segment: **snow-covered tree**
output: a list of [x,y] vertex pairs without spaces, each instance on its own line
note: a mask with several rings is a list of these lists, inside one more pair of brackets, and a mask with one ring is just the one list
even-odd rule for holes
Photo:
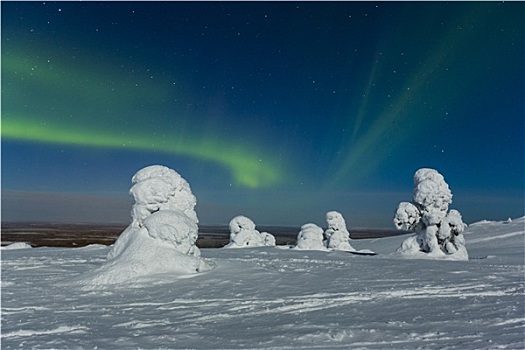
[[196,244],[198,233],[198,220],[194,208],[196,204],[196,200],[191,191],[189,184],[175,171],[163,166],[156,165],[147,167],[137,172],[133,178],[130,193],[134,200],[133,207],[131,212],[132,222],[120,236],[113,246],[107,257],[107,262],[97,269],[88,273],[79,279],[88,284],[113,284],[132,281],[138,278],[158,274],[189,274],[210,270],[210,265],[200,258],[200,252]]
[[297,238],[297,243],[296,248],[303,250],[327,250],[327,249],[323,240],[323,229],[320,227],[312,223],[303,224]]
[[466,226],[463,222],[460,213],[455,210],[448,211],[449,206],[452,202],[452,194],[442,175],[434,169],[422,168],[417,171],[414,176],[414,190],[412,203],[402,202],[398,205],[394,218],[394,223],[397,229],[416,231],[415,235],[404,241],[398,251],[405,255],[423,256],[430,257],[440,257],[457,260],[468,260],[468,254],[465,247],[465,241],[462,233]]
[[[129,243],[129,239],[134,239],[140,229],[144,227],[151,237],[168,243],[183,254],[190,254],[194,256],[200,256],[199,248],[194,244],[197,240],[198,222],[197,214],[194,209],[197,202],[187,181],[174,170],[161,165],[152,165],[139,170],[133,177],[131,181],[132,185],[129,192],[133,199],[133,204],[131,212],[131,224],[120,236],[109,253],[108,258],[112,259],[119,255]],[[154,233],[157,224],[163,226],[166,233],[169,226],[175,229],[184,223],[189,228],[162,238]],[[149,225],[145,225],[147,218],[156,213],[162,213],[155,216]],[[185,246],[192,240],[191,249]],[[189,235],[183,239],[180,235]]]
[[326,213],[326,217],[328,228],[324,233],[325,243],[327,248],[336,250],[355,251],[355,249],[351,246],[349,233],[347,229],[345,221],[343,217],[339,212],[335,211],[331,211]]
[[275,240],[274,236],[266,232],[259,232],[256,227],[253,221],[245,216],[240,215],[235,217],[231,220],[229,225],[230,229],[230,243],[225,247],[228,248],[259,247],[264,246],[275,246]]

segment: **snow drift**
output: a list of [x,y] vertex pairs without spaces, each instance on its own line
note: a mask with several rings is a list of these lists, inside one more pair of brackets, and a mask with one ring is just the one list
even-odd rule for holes
[[394,223],[397,229],[416,231],[415,235],[405,240],[397,251],[403,255],[410,257],[456,260],[468,260],[468,255],[463,234],[466,227],[459,212],[455,210],[448,211],[449,206],[452,202],[452,194],[443,176],[434,169],[422,168],[417,171],[414,176],[414,190],[412,203],[402,201],[398,206],[394,219]]
[[6,250],[11,250],[24,249],[28,249],[33,247],[29,244],[25,242],[16,242],[5,246],[1,247],[1,249]]
[[274,246],[276,245],[275,237],[269,233],[265,232],[259,232],[256,227],[253,221],[245,216],[240,215],[235,217],[231,220],[229,225],[230,229],[230,243],[224,247],[227,248],[242,248],[251,247]]
[[147,167],[137,172],[133,177],[130,193],[134,201],[131,213],[132,221],[113,246],[107,257],[107,261],[100,267],[79,277],[79,283],[90,285],[102,285],[123,283],[139,277],[145,277],[156,274],[172,274],[177,275],[192,274],[209,270],[211,266],[200,258],[200,252],[196,244],[198,236],[198,220],[194,209],[196,201],[186,180],[173,170],[163,166],[157,165]]

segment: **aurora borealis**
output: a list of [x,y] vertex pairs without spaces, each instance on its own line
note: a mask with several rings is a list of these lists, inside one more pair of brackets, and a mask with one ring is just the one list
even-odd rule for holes
[[[412,175],[419,167],[433,167],[444,175],[454,194],[453,207],[461,211],[466,222],[483,219],[503,219],[524,214],[524,3],[357,2],[2,2],[2,220],[128,221],[129,201],[126,196],[132,174],[148,164],[163,164],[176,170],[188,180],[198,200],[197,211],[202,223],[226,224],[234,215],[248,215],[258,224],[297,225],[312,221],[321,224],[326,210],[341,211],[351,226],[389,227],[396,204],[412,192]],[[123,209],[112,217],[96,215],[105,204],[119,199]],[[87,201],[75,212],[73,203],[65,215],[55,196]],[[39,198],[40,205],[30,204],[32,198]]]

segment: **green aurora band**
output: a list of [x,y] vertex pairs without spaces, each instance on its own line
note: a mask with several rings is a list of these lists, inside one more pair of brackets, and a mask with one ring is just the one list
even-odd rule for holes
[[[342,183],[358,183],[376,169],[378,165],[395,152],[398,146],[417,132],[420,132],[429,126],[430,116],[415,108],[413,101],[418,99],[423,95],[423,91],[439,91],[432,97],[442,100],[444,104],[451,103],[462,95],[461,87],[450,84],[444,84],[442,78],[448,64],[468,56],[469,43],[473,40],[468,30],[458,31],[456,27],[451,27],[435,44],[431,45],[421,64],[405,82],[399,93],[393,97],[391,104],[386,106],[378,115],[369,115],[368,106],[378,103],[370,98],[379,68],[376,53],[376,59],[370,70],[368,82],[363,91],[364,99],[359,107],[355,118],[349,118],[350,124],[346,127],[353,132],[352,137],[347,139],[343,145],[344,156],[338,159],[339,167],[325,187],[333,188],[338,186]],[[481,28],[490,25],[490,12],[483,8],[477,11],[458,14],[458,23],[474,23]],[[365,130],[362,125],[363,119],[373,120]],[[388,147],[384,143],[388,139]]]
[[[261,152],[254,144],[236,143],[229,138],[204,130],[191,129],[186,121],[192,120],[196,116],[188,115],[176,121],[178,131],[174,132],[168,125],[139,125],[131,130],[128,126],[123,130],[119,126],[134,125],[134,120],[129,120],[130,115],[139,116],[136,108],[138,101],[147,101],[147,108],[155,109],[162,105],[170,95],[184,99],[179,88],[174,88],[173,84],[165,79],[153,81],[142,71],[127,74],[121,67],[111,67],[107,65],[93,65],[88,56],[82,56],[72,61],[55,53],[18,47],[7,51],[2,56],[3,97],[1,137],[5,140],[121,150],[149,151],[191,157],[203,161],[217,164],[231,171],[234,184],[253,189],[273,186],[284,180],[282,165],[269,154]],[[110,132],[106,130],[118,130],[122,132]]]
[[135,150],[158,151],[178,155],[194,157],[198,159],[217,163],[228,168],[239,185],[251,188],[256,188],[274,185],[282,179],[282,175],[276,168],[246,152],[240,147],[234,148],[230,146],[210,139],[189,143],[185,140],[180,141],[159,138],[155,139],[133,135],[126,136],[99,132],[82,131],[24,121],[23,118],[9,117],[4,116],[2,123],[2,137],[6,139],[43,143],[127,150]]

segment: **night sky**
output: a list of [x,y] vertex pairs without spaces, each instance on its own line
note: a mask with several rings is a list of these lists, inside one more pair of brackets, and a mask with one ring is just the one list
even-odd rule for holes
[[299,225],[309,222],[324,226],[324,214],[332,209],[342,213],[349,227],[393,227],[392,218],[398,202],[411,200],[414,172],[421,167],[431,167],[443,174],[454,195],[452,207],[459,210],[467,224],[481,219],[500,220],[524,215],[524,21],[525,2],[42,2],[1,2],[2,144],[2,221],[129,222],[131,203],[128,192],[132,175],[146,165],[163,164],[179,172],[190,184],[198,201],[196,209],[202,224],[227,224],[235,215],[246,215],[259,225]]

